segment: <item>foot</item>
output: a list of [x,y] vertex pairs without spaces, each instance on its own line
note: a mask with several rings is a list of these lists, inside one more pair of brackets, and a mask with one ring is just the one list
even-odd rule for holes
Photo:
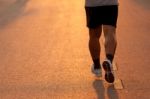
[[111,64],[110,60],[105,60],[102,65],[105,71],[105,80],[109,83],[113,83],[114,81],[114,76],[112,68],[112,62]]
[[98,77],[102,77],[102,72],[101,67],[99,68],[94,68],[94,63],[91,68],[91,72],[97,76]]

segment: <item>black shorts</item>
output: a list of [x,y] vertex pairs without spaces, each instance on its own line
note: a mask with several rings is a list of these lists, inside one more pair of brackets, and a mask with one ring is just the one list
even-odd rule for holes
[[111,6],[105,6],[89,7],[85,7],[86,12],[87,26],[89,28],[96,28],[97,26],[104,25],[111,25],[115,27],[117,26],[118,10],[118,5],[113,5]]

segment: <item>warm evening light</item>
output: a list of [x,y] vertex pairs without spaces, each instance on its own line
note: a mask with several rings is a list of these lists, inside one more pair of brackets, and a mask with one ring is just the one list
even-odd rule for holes
[[150,0],[0,0],[0,75],[0,99],[150,99],[150,72],[149,74],[150,66],[150,36]]

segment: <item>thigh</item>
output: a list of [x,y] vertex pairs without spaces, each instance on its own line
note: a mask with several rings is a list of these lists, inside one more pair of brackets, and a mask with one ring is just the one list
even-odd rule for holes
[[86,12],[86,16],[87,26],[89,28],[93,28],[93,29],[98,27],[99,26],[103,24],[99,21],[101,19],[99,15],[99,13],[101,13],[100,9],[101,11],[101,9],[98,8],[100,7],[85,7]]
[[102,14],[103,20],[103,25],[111,25],[115,27],[117,26],[118,10],[118,5],[114,5],[110,6],[103,6],[102,12],[103,10]]

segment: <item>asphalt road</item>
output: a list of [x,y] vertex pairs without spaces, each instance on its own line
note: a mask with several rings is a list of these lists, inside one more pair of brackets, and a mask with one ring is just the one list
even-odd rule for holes
[[[118,69],[116,72],[117,78],[121,79],[124,87],[124,89],[120,90],[115,89],[113,85],[108,84],[102,79],[95,78],[90,71],[91,59],[88,50],[88,32],[85,21],[84,0],[0,0],[0,71],[0,99],[149,99],[150,89],[149,82],[150,84],[150,74],[149,72],[150,68],[149,63],[150,65],[150,42],[149,37],[150,21],[150,2],[147,0],[120,0],[119,11],[119,15],[117,31],[118,45],[115,60]],[[102,61],[104,58],[104,52],[101,53]]]

